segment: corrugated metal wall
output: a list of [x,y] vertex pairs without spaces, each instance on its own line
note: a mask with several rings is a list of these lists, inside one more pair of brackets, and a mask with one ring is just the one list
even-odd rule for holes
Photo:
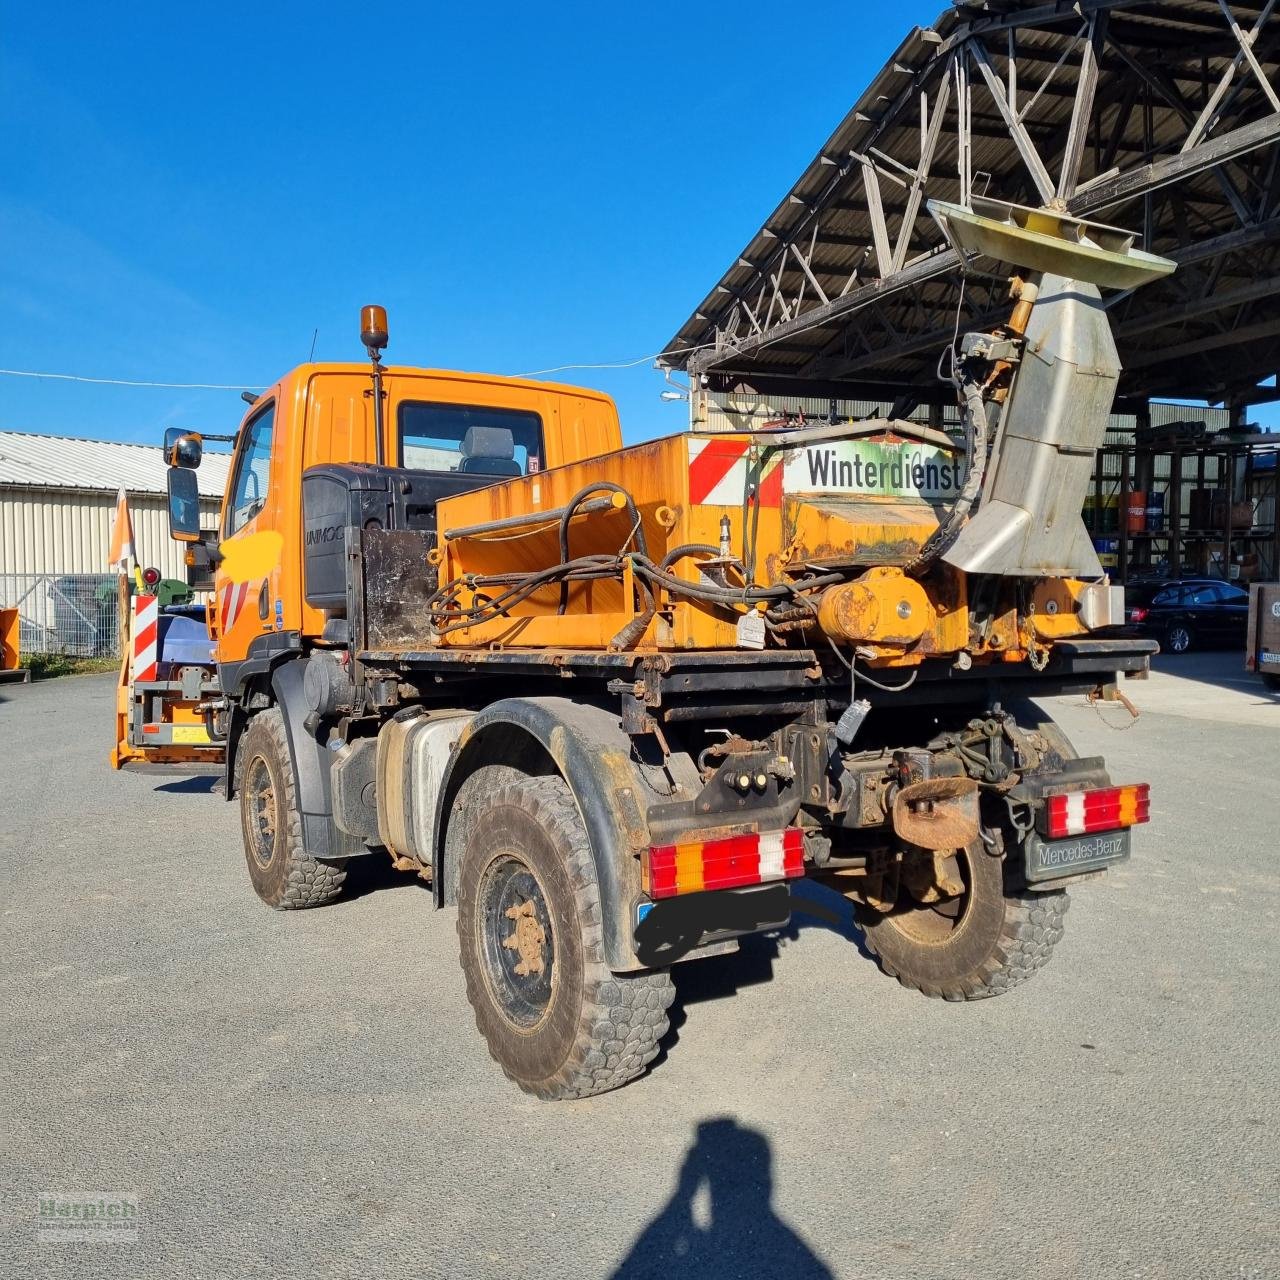
[[[102,573],[108,571],[107,557],[116,496],[115,492],[25,488],[0,486],[0,574],[33,574]],[[131,495],[129,501],[136,551],[141,565],[158,567],[164,576],[186,581],[182,546],[169,538],[166,500],[162,495]],[[208,499],[201,502],[203,526],[212,528],[217,524],[218,500]]]

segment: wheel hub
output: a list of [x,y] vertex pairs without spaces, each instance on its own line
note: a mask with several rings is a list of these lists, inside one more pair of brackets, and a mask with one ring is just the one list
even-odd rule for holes
[[250,842],[253,854],[260,865],[264,867],[269,865],[274,857],[277,831],[277,816],[276,795],[269,771],[261,757],[252,761],[245,780],[246,791],[249,802]]
[[557,940],[554,932],[553,919],[543,888],[530,868],[515,851],[503,851],[492,858],[481,877],[478,894],[483,960],[487,984],[504,1016],[522,1030],[534,1027],[549,1013],[555,982]]
[[971,905],[969,886],[971,875],[967,862],[970,854],[966,847],[952,850],[924,851],[903,870],[899,900],[887,914],[897,929],[920,945],[942,945],[961,926]]
[[514,973],[521,977],[543,974],[545,967],[543,948],[547,935],[538,920],[534,903],[529,899],[508,908],[504,915],[514,922],[513,932],[503,941],[504,948],[518,951],[519,961],[514,968]]
[[261,830],[264,836],[273,838],[275,833],[275,804],[273,791],[268,787],[260,793],[258,799],[258,819]]

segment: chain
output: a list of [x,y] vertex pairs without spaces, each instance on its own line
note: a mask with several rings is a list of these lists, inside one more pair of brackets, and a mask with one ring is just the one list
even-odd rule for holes
[[1085,695],[1085,704],[1093,709],[1105,726],[1114,731],[1126,731],[1134,727],[1140,715],[1140,711],[1126,695],[1117,688],[1115,691],[1117,699],[1129,713],[1131,719],[1126,723],[1118,723],[1108,720],[1102,709],[1103,700],[1100,689],[1093,690]]

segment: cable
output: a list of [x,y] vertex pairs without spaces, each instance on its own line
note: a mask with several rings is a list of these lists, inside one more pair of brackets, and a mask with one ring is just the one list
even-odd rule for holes
[[232,384],[213,384],[154,381],[141,381],[83,376],[61,373],[0,369],[0,375],[41,379],[47,379],[104,385],[112,385],[145,388],[196,389],[239,391],[247,390],[259,391],[265,388],[244,383]]
[[[9,369],[0,369],[0,375],[27,378],[57,380],[81,383],[141,388],[218,390],[233,391],[263,391],[265,386],[246,383],[216,384],[139,380],[87,376],[56,372]],[[636,367],[666,355],[683,355],[710,348],[716,344],[706,343],[695,346],[665,350],[625,361],[592,363],[571,363],[540,370],[510,375],[519,378],[533,378],[564,371],[602,369],[626,369]]]
[[919,674],[920,668],[916,667],[912,672],[909,678],[900,684],[896,685],[886,685],[875,680],[863,671],[855,670],[851,663],[851,668],[859,681],[865,682],[882,691],[894,693],[904,691],[914,684]]
[[[959,389],[960,382],[955,369],[955,358],[967,284],[967,264],[962,260],[961,269],[960,286],[955,315],[952,340],[940,353],[935,372],[938,380],[950,382]],[[942,372],[943,360],[948,360],[949,372],[945,377]]]
[[713,347],[714,343],[706,343],[684,348],[666,349],[652,354],[629,360],[614,362],[566,364],[541,370],[511,375],[520,378],[532,378],[563,371],[601,369],[623,369],[632,368],[667,355],[675,355],[688,354]]

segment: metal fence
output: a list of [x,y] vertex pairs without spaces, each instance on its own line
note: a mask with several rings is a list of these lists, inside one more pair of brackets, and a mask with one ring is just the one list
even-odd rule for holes
[[17,608],[19,615],[19,642],[21,654],[44,653],[83,657],[118,656],[117,575],[109,574],[0,574],[0,607]]

